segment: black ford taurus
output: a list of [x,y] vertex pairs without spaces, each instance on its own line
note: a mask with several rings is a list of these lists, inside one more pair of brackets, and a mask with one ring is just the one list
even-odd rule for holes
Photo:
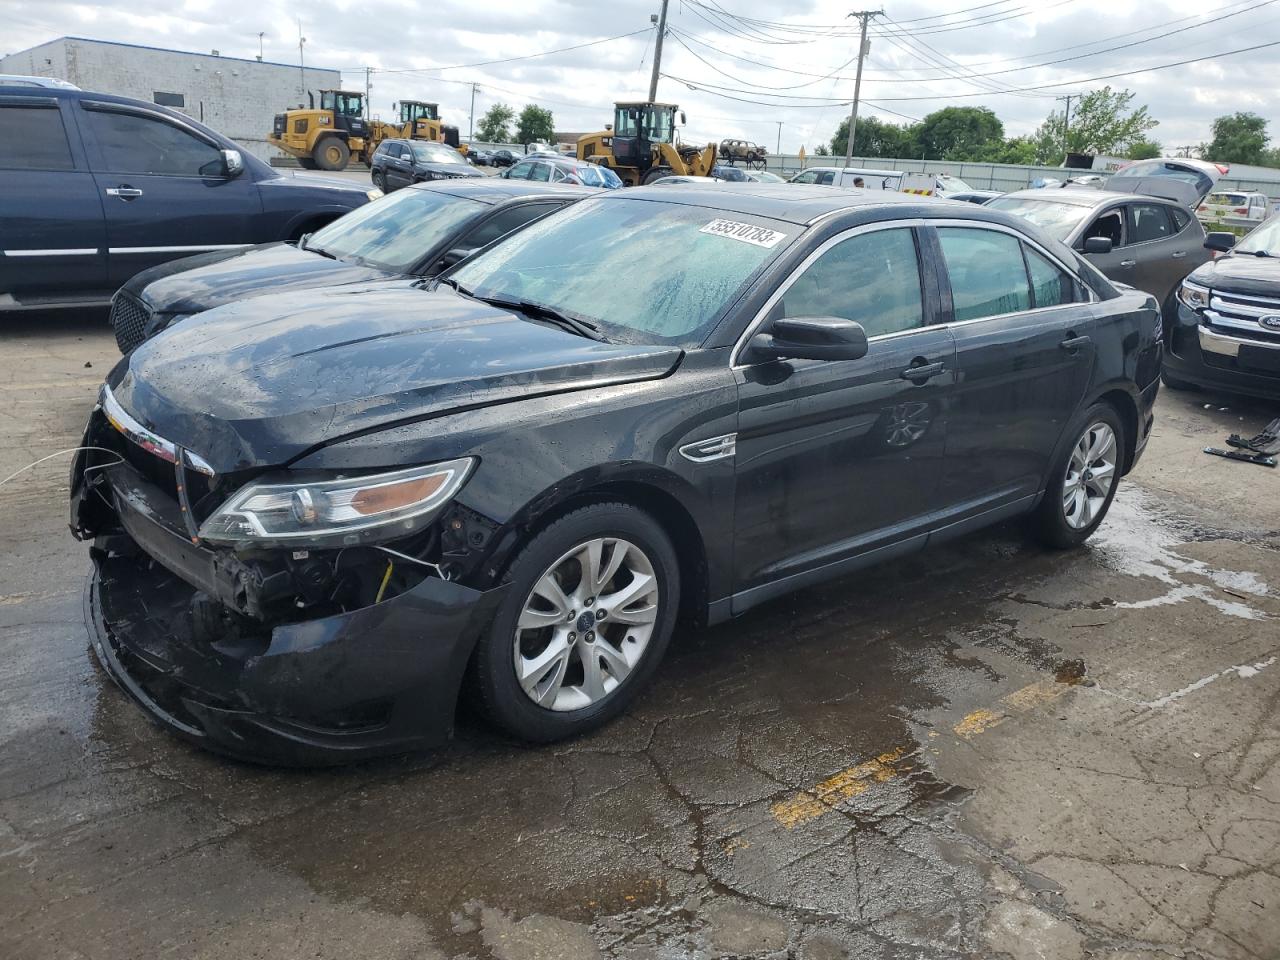
[[110,675],[162,724],[218,751],[275,762],[311,763],[430,745],[448,737],[462,687],[498,726],[525,740],[548,741],[594,728],[622,711],[655,672],[678,619],[718,623],[775,596],[1021,514],[1048,544],[1071,547],[1094,532],[1149,435],[1162,351],[1159,307],[1149,295],[1119,290],[1075,254],[1025,222],[979,207],[917,202],[906,196],[744,183],[687,189],[641,188],[583,200],[502,241],[434,281],[387,289],[348,287],[258,297],[207,312],[197,338],[166,331],[125,357],[106,379],[72,478],[72,528],[91,543],[96,573],[86,597],[96,652]]

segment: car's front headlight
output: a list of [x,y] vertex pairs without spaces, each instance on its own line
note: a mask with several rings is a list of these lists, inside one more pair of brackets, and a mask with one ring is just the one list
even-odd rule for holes
[[277,542],[315,546],[345,546],[403,537],[425,526],[465,483],[475,464],[475,458],[462,459],[391,472],[314,482],[247,484],[204,522],[199,531],[200,538],[215,542]]
[[376,200],[384,196],[383,190],[374,188],[366,191],[366,195],[369,201]]
[[1184,279],[1179,288],[1177,296],[1182,303],[1191,309],[1197,311],[1207,308],[1209,304],[1210,289],[1208,288]]

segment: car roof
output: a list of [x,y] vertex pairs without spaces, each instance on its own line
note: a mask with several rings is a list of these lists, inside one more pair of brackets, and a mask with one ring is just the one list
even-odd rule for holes
[[546,198],[583,197],[599,194],[600,190],[565,184],[549,185],[545,183],[507,179],[499,177],[460,177],[450,179],[429,181],[412,185],[409,189],[430,190],[465,198],[492,205],[518,200]]
[[[915,195],[877,190],[858,190],[825,185],[780,184],[748,181],[721,183],[713,186],[691,183],[682,191],[663,190],[655,187],[635,187],[619,192],[628,196],[649,198],[695,206],[704,206],[728,212],[761,216],[797,224],[808,224],[827,215],[853,209],[886,206],[915,208],[909,213],[904,210],[901,215],[932,215],[940,206],[936,201]],[[949,205],[940,209],[952,211]]]
[[1078,188],[1067,187],[1063,188],[1037,188],[1011,192],[1002,196],[1020,199],[1035,199],[1067,203],[1085,207],[1095,207],[1106,203],[1126,201],[1147,202],[1176,206],[1182,209],[1182,205],[1170,199],[1148,195],[1114,192],[1084,187]]
[[0,87],[15,86],[26,88],[36,87],[46,89],[80,90],[76,85],[62,79],[28,75],[10,75],[0,74]]

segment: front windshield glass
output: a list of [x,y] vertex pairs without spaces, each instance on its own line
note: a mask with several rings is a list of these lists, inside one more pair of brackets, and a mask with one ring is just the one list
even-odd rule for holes
[[1065,241],[1084,217],[1093,209],[1089,206],[1052,200],[1044,200],[1032,198],[999,197],[987,203],[988,207],[1016,215],[1029,221],[1057,239]]
[[1243,239],[1235,248],[1235,252],[1256,255],[1261,252],[1271,256],[1280,257],[1280,215],[1270,219],[1256,228]]
[[797,226],[739,214],[720,216],[718,211],[666,201],[629,199],[615,194],[608,199],[586,200],[539,221],[484,252],[450,274],[461,288],[480,298],[532,302],[597,324],[608,340],[693,347],[701,344],[721,315],[758,271],[774,260],[799,233]]
[[410,144],[416,161],[422,163],[432,162],[438,163],[467,164],[466,160],[459,152],[444,144],[418,141],[411,141]]
[[324,253],[340,259],[396,273],[405,273],[461,226],[484,213],[489,207],[475,201],[425,189],[405,189],[360,207],[316,232],[306,242],[305,249]]

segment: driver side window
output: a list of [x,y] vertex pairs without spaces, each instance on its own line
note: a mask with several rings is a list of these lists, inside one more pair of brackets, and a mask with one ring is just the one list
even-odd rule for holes
[[86,109],[83,115],[87,117],[105,163],[105,172],[198,177],[221,176],[223,168],[221,153],[218,148],[165,121],[133,114]]
[[812,184],[816,182],[818,175],[816,171],[805,171],[793,178],[792,182],[804,184]]
[[913,232],[908,228],[892,228],[858,235],[835,244],[810,265],[785,292],[781,304],[783,317],[836,316],[861,323],[869,337],[918,328],[924,324],[918,257]]
[[1082,237],[1081,241],[1096,237],[1111,239],[1113,247],[1122,247],[1125,243],[1125,233],[1122,215],[1120,209],[1115,209],[1101,215],[1088,227]]

